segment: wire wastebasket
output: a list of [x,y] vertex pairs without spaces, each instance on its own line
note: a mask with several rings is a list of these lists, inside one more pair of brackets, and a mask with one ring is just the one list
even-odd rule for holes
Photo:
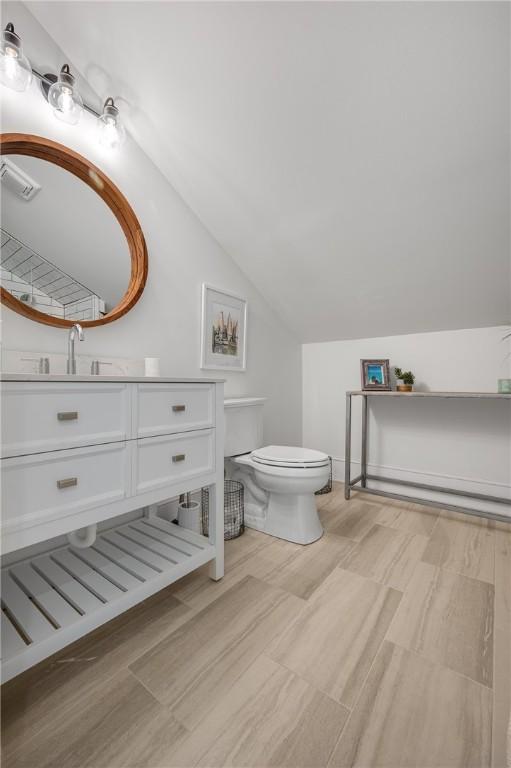
[[[244,488],[241,482],[233,480],[224,480],[224,539],[229,540],[239,537],[244,531]],[[202,502],[202,511],[201,515],[202,523],[202,531],[203,535],[209,535],[209,488],[202,488],[201,496]]]
[[329,493],[332,491],[332,459],[333,458],[329,457],[330,469],[329,478],[326,484],[320,489],[315,492],[315,495],[321,495]]

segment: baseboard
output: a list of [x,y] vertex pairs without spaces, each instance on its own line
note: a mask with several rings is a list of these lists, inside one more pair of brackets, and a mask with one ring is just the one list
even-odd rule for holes
[[[511,518],[511,511],[505,504],[469,499],[465,497],[402,486],[391,482],[391,478],[446,487],[454,490],[458,489],[465,492],[478,493],[508,498],[511,506],[511,489],[509,485],[492,481],[412,470],[398,467],[373,464],[368,464],[368,473],[389,478],[389,482],[383,483],[372,481],[371,486],[377,488],[431,501],[443,502],[506,515]],[[343,458],[332,457],[333,471],[333,479],[344,483],[345,462]],[[361,464],[359,460],[351,460],[351,477],[353,478],[360,474]]]

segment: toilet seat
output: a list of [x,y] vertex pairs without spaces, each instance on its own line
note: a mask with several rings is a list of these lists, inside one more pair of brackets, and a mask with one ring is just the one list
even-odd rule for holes
[[267,446],[256,450],[251,453],[251,458],[257,463],[275,467],[303,469],[321,467],[328,465],[329,461],[328,455],[316,450],[290,446]]

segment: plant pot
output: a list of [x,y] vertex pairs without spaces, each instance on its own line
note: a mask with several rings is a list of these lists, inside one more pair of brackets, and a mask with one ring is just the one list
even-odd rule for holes
[[397,384],[397,391],[402,392],[412,392],[413,389],[413,385],[409,384],[408,384],[401,383]]

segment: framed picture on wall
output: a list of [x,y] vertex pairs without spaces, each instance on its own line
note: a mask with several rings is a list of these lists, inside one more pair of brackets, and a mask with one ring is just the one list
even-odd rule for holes
[[228,370],[244,372],[246,368],[246,340],[247,306],[246,300],[228,292],[203,283],[202,288],[201,358],[201,369]]
[[363,359],[361,362],[361,368],[362,390],[369,390],[388,391],[391,389],[389,363],[389,359],[381,359],[375,360]]

